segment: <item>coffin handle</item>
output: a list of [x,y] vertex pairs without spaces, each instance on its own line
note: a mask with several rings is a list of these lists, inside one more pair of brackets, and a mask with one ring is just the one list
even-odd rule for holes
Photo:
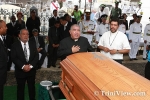
[[77,100],[75,98],[66,84],[66,83],[62,81],[62,83],[64,87],[65,88],[72,99],[70,100]]

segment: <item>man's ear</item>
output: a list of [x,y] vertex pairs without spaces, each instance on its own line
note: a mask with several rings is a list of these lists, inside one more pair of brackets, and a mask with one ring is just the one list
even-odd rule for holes
[[71,30],[69,30],[70,35],[71,34]]
[[20,39],[20,34],[18,36]]

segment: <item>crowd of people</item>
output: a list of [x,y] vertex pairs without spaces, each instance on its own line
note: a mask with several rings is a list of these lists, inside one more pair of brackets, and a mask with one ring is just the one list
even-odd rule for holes
[[[12,62],[15,64],[15,75],[17,83],[17,100],[24,100],[24,92],[25,84],[27,81],[29,92],[29,96],[30,100],[35,100],[35,82],[36,70],[41,68],[42,65],[46,56],[48,57],[48,68],[52,67],[56,67],[56,62],[59,57],[62,61],[69,55],[80,52],[99,52],[121,64],[123,60],[123,54],[129,54],[130,60],[137,60],[136,55],[138,51],[140,41],[142,32],[142,25],[140,22],[142,16],[137,13],[133,15],[133,19],[128,23],[126,13],[122,14],[121,10],[118,6],[119,2],[115,1],[115,7],[111,11],[110,16],[104,12],[105,4],[100,5],[100,11],[96,12],[94,18],[95,22],[90,20],[90,16],[91,12],[89,10],[85,10],[83,14],[79,9],[76,4],[74,10],[71,15],[67,14],[61,17],[58,16],[57,8],[53,10],[53,15],[49,20],[48,42],[49,40],[48,50],[45,50],[45,46],[44,37],[40,36],[40,18],[36,15],[36,11],[34,10],[31,11],[31,15],[25,23],[22,19],[23,15],[20,11],[17,14],[17,21],[15,16],[11,16],[11,22],[6,24],[3,20],[0,20],[0,81],[0,100],[3,100],[3,91],[4,85],[6,81],[6,74],[10,69]],[[150,37],[150,24],[147,24],[145,28],[144,35],[144,43],[143,60],[146,60],[147,56],[146,50],[149,50]],[[144,73],[146,73],[146,77],[150,78],[149,72],[148,71]],[[126,30],[129,30],[129,37],[126,36]],[[149,66],[149,61],[146,65]],[[150,58],[148,55],[148,62]],[[73,18],[70,16],[74,16]],[[93,48],[93,44],[95,45]],[[39,58],[39,54],[41,55]]]

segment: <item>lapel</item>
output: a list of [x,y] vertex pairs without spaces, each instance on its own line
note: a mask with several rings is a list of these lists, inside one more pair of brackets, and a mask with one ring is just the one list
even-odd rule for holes
[[[31,50],[32,52],[33,50],[32,51],[32,46],[29,40],[28,42],[30,55],[29,57],[29,61],[30,61],[32,54]],[[35,40],[35,39],[34,38],[34,40]]]
[[18,51],[19,50],[20,51],[20,55],[23,55],[24,61],[26,61],[24,53],[24,49],[22,48],[21,41],[19,41]]
[[0,38],[0,43],[3,47],[4,50],[7,54],[7,50],[2,40]]

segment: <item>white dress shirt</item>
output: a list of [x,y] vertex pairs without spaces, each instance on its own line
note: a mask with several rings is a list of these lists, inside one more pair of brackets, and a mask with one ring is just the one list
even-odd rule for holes
[[68,21],[64,26],[64,29],[65,31],[68,24]]
[[126,28],[124,24],[120,24],[118,30],[118,31],[122,31],[120,32],[126,33]]
[[2,41],[3,43],[3,39],[1,35],[0,34],[0,38]]
[[[105,32],[102,36],[99,42],[98,46],[101,46],[109,48],[110,50],[115,49],[117,50],[130,49],[130,46],[126,35],[123,33],[119,31],[115,32],[116,33],[112,33],[109,31],[107,32]],[[123,58],[123,54],[113,54],[113,55],[108,52],[101,51],[101,53],[105,55],[110,58],[114,59],[118,60],[116,59],[122,60]]]
[[105,24],[101,23],[101,24],[96,26],[96,35],[95,33],[96,37],[96,41],[99,41],[100,37],[106,32],[109,31],[110,27],[109,29],[109,24]]

